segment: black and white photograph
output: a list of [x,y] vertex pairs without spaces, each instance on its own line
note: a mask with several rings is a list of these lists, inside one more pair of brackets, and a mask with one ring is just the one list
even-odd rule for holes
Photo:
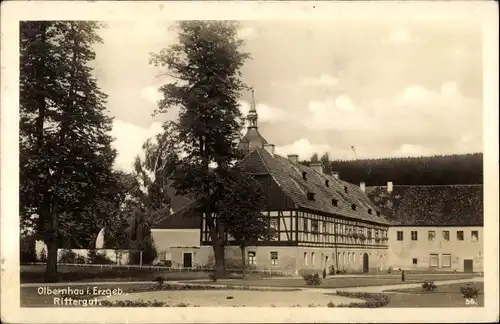
[[[23,11],[13,3],[2,5],[2,29],[2,62],[1,156],[2,286],[2,297],[2,321],[23,323],[63,320],[82,322],[266,322],[334,321],[416,321],[493,321],[498,318],[498,58],[498,43],[498,19],[493,2],[419,3],[385,3],[393,10],[380,17],[374,3],[362,14],[362,4],[314,2],[240,2],[196,3],[207,11],[192,12],[194,5],[167,1],[62,3],[39,2]],[[367,314],[365,308],[381,310],[380,317]]]

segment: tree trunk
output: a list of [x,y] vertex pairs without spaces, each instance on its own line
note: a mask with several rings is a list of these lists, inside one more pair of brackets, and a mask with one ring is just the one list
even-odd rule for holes
[[216,273],[217,278],[224,278],[225,276],[225,269],[224,248],[224,244],[221,244],[221,242],[217,242],[217,243],[213,245],[214,250]]
[[45,232],[48,234],[46,238],[47,252],[47,260],[45,278],[46,282],[55,282],[58,280],[57,275],[57,254],[59,242],[58,231],[59,231],[57,210],[58,206],[57,199],[54,195],[49,201],[51,201],[50,206],[44,205],[44,207],[49,207],[49,212],[47,216],[49,217],[46,222],[47,227]]
[[47,247],[47,260],[45,277],[45,281],[48,282],[56,282],[58,281],[57,270],[57,256],[58,246],[57,241],[53,239],[47,242],[46,241]]
[[243,276],[245,275],[246,266],[245,257],[245,246],[241,245],[243,246],[240,246],[241,254],[242,261],[241,259],[242,272]]

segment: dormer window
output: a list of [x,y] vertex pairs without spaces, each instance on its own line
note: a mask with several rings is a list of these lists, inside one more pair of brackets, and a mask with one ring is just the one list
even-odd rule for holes
[[357,205],[353,204],[352,203],[351,208],[354,212],[356,210],[356,206]]
[[344,186],[344,189],[345,193],[348,193],[348,189],[347,186]]
[[307,180],[307,172],[303,171],[302,174],[302,178],[305,180]]
[[334,198],[332,200],[332,205],[334,206],[338,206],[338,200]]
[[311,201],[314,201],[315,199],[315,194],[311,192],[308,192],[307,195],[307,199]]
[[376,213],[377,216],[380,216],[380,212],[378,210]]
[[368,210],[368,214],[372,215],[372,210],[370,207]]
[[328,187],[329,187],[329,180],[325,180],[325,186]]

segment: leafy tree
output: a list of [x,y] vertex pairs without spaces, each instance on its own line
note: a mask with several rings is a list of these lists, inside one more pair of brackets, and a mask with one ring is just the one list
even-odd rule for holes
[[333,170],[332,169],[330,158],[328,152],[326,152],[321,156],[320,161],[323,163],[324,171],[327,174],[331,174]]
[[314,153],[311,157],[310,162],[314,162],[313,163],[321,161],[320,160],[318,154],[319,153]]
[[242,263],[242,269],[245,273],[245,250],[248,245],[257,245],[259,240],[268,240],[273,237],[275,233],[269,226],[269,219],[261,213],[264,208],[264,201],[262,192],[260,187],[251,174],[245,174],[242,170],[234,169],[231,176],[225,179],[224,188],[225,193],[223,198],[216,203],[216,208],[218,216],[227,222],[227,231],[234,239],[239,246],[241,251]]
[[111,118],[106,116],[105,105],[106,95],[100,91],[88,63],[96,57],[92,45],[101,41],[96,31],[102,26],[95,22],[71,21],[30,21],[20,23],[20,206],[22,226],[32,227],[47,245],[46,281],[57,281],[57,250],[64,244],[81,244],[93,235],[94,228],[90,225],[97,223],[96,219],[104,216],[104,212],[96,212],[97,202],[106,199],[101,193],[113,182],[112,166],[117,153],[111,148]]
[[[234,162],[242,156],[237,144],[242,126],[242,117],[238,103],[240,92],[246,87],[241,80],[240,69],[249,55],[240,51],[244,41],[237,38],[238,23],[227,21],[182,21],[177,24],[178,42],[157,54],[152,54],[151,62],[156,66],[168,68],[168,74],[178,80],[173,83],[166,84],[160,88],[164,98],[159,101],[157,113],[165,113],[173,107],[178,108],[178,119],[164,124],[164,137],[159,143],[170,143],[169,147],[183,153],[183,157],[178,160],[172,173],[173,186],[179,195],[187,195],[201,204],[213,247],[215,256],[217,273],[219,277],[224,275],[225,222],[214,214],[214,206],[222,196],[223,180]],[[209,166],[216,164],[215,169]]]

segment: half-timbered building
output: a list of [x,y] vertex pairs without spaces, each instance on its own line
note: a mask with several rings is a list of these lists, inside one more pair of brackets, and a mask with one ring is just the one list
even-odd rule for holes
[[[388,223],[375,206],[364,193],[361,187],[341,180],[338,173],[326,174],[321,164],[303,165],[299,163],[298,155],[280,156],[274,150],[274,145],[268,143],[259,132],[257,122],[258,116],[253,103],[246,119],[249,123],[247,132],[240,142],[240,149],[246,151],[246,156],[240,163],[246,171],[252,174],[262,187],[265,197],[265,212],[270,226],[276,230],[276,235],[272,240],[259,242],[258,246],[249,246],[246,250],[246,264],[252,268],[276,270],[296,273],[310,270],[343,271],[368,271],[372,269],[382,269],[387,266]],[[202,214],[200,233],[200,246],[189,248],[187,259],[194,266],[204,266],[213,263],[213,252],[207,226]],[[227,268],[238,267],[241,263],[241,252],[228,236],[229,245],[226,249],[226,264]],[[176,264],[185,264],[186,255],[174,252],[182,246],[170,248],[169,256],[184,255]]]

